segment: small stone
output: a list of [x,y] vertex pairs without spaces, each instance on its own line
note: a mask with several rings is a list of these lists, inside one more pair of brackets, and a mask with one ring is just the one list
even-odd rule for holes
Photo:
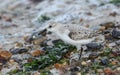
[[103,58],[102,57],[101,62],[103,65],[108,65],[108,61],[107,58]]
[[113,12],[108,15],[111,16],[115,17],[117,14],[117,12]]
[[100,31],[104,31],[106,27],[105,26],[101,26],[99,30]]
[[120,40],[119,40],[115,42],[117,45],[120,45]]
[[105,26],[105,29],[112,28],[116,25],[112,22],[106,22],[108,23],[101,24],[101,26]]
[[114,75],[111,68],[105,68],[104,71],[105,74],[108,75]]
[[95,53],[91,53],[89,56],[90,59],[94,59],[98,57],[98,54],[94,52]]
[[87,66],[87,64],[84,60],[83,62],[82,60],[81,65],[86,66]]
[[12,55],[9,51],[3,50],[1,51],[0,52],[0,57],[2,57],[6,60],[10,59]]
[[104,72],[103,69],[97,69],[97,72],[102,73]]
[[77,75],[81,75],[80,71],[79,73],[78,71]]
[[39,50],[35,50],[31,52],[31,55],[34,57],[39,56],[44,53],[43,51]]
[[6,20],[4,21],[12,22],[12,19],[6,16],[2,16],[2,19]]
[[118,61],[112,61],[111,64],[116,65],[118,64]]
[[40,71],[39,73],[38,71],[33,74],[35,75],[40,75]]
[[117,45],[116,44],[114,41],[113,43],[111,43],[108,45],[110,48]]
[[28,49],[24,48],[16,48],[9,51],[13,54],[19,54],[23,53],[28,52]]
[[62,64],[57,63],[55,65],[54,63],[54,67],[57,69],[60,69],[62,66]]
[[16,43],[15,44],[15,48],[18,48],[23,47],[23,44],[19,42],[18,42]]
[[1,66],[5,64],[6,64],[7,60],[0,56],[0,64]]
[[117,70],[118,71],[120,72],[120,67],[118,67]]
[[23,36],[24,41],[28,41],[29,36]]
[[41,43],[47,39],[47,37],[41,37],[41,38],[33,40],[32,43],[36,45],[40,45]]
[[73,67],[69,70],[73,72],[80,71],[80,67],[76,66],[77,67]]
[[100,44],[96,43],[89,43],[85,45],[89,48],[87,49],[101,49],[102,46]]
[[116,29],[118,28],[114,29],[113,29],[112,33],[112,37],[119,39],[120,39],[120,29]]
[[119,56],[120,55],[120,51],[119,50],[117,51],[112,51],[112,54],[115,56]]
[[3,66],[1,64],[0,67],[0,71],[1,71]]

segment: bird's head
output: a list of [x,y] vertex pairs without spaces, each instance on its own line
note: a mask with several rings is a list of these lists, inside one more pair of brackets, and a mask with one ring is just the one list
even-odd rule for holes
[[58,23],[54,22],[50,22],[49,24],[48,22],[48,27],[46,28],[47,30],[47,32],[56,32],[54,31],[58,30],[59,26]]

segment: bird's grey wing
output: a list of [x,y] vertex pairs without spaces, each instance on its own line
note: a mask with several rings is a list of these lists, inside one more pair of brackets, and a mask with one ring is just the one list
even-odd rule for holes
[[65,28],[70,30],[70,31],[69,35],[71,39],[76,40],[84,39],[91,38],[91,35],[95,32],[93,31],[92,30],[85,27],[73,24],[69,24],[65,26]]

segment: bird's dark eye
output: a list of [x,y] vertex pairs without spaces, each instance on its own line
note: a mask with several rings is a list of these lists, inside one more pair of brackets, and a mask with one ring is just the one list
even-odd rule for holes
[[51,24],[49,27],[50,28],[52,28]]

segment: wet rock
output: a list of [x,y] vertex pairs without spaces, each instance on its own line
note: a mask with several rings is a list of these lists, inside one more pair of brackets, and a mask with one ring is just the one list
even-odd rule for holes
[[13,54],[19,54],[23,53],[28,52],[28,49],[24,48],[14,48],[16,49],[12,49],[9,51]]
[[102,45],[97,43],[89,43],[85,45],[89,48],[87,49],[101,49]]
[[56,39],[58,40],[53,40],[52,43],[54,44],[61,41],[61,39]]
[[92,53],[89,55],[89,59],[94,59],[98,57],[98,53],[94,53],[96,52]]
[[34,3],[42,2],[44,0],[28,0]]
[[80,67],[77,66],[72,68],[69,70],[73,72],[80,71]]
[[107,64],[109,63],[107,58],[102,58],[101,60],[101,64],[105,65],[109,65]]
[[112,37],[119,39],[120,39],[120,29],[116,29],[118,28],[114,29],[113,29],[112,33]]

